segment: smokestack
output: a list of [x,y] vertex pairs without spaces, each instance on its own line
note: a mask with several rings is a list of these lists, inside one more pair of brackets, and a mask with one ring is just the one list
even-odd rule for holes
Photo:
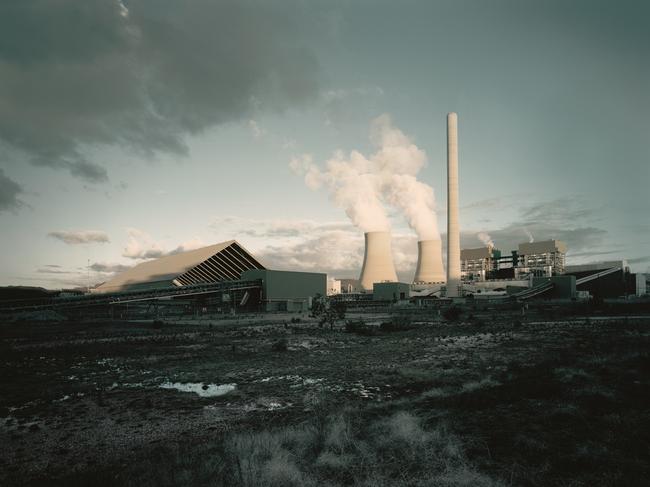
[[417,266],[414,279],[414,283],[420,283],[445,282],[445,274],[442,261],[441,240],[435,240],[428,240],[418,241],[418,257]]
[[367,291],[372,291],[374,282],[396,282],[397,278],[392,257],[391,246],[391,236],[389,232],[379,231],[365,233],[365,252],[363,266],[359,280],[362,288]]
[[460,239],[458,213],[458,148],[457,125],[457,114],[453,112],[447,114],[447,152],[448,186],[447,190],[448,202],[447,258],[447,297],[456,297],[460,296],[461,275],[460,272]]

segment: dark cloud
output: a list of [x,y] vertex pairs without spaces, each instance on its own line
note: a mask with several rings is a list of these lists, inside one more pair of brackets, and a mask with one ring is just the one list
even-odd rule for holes
[[[599,249],[608,235],[607,231],[597,226],[599,220],[600,212],[599,208],[590,207],[579,197],[567,197],[528,205],[521,208],[519,217],[513,222],[501,228],[485,230],[500,250],[507,251],[517,249],[519,243],[528,242],[530,237],[536,240],[545,240],[554,239],[564,241],[567,245],[569,254],[575,256],[594,257],[608,252]],[[484,245],[478,237],[478,232],[465,232],[461,234],[461,245],[466,248],[479,247]]]
[[53,231],[47,234],[51,237],[71,245],[93,243],[107,243],[110,241],[108,236],[104,231],[88,230],[84,230],[82,231]]
[[552,223],[564,225],[571,225],[578,221],[583,222],[594,219],[598,216],[599,209],[587,206],[580,197],[566,197],[548,201],[542,202],[525,207],[521,213],[524,224],[529,225],[548,223]]
[[630,259],[627,259],[628,263],[631,264],[636,264],[641,263],[650,262],[650,255],[646,256],[642,256]]
[[26,155],[33,164],[66,169],[79,178],[93,182],[105,181],[108,177],[107,170],[85,156],[87,147],[100,144],[125,146],[150,156],[158,152],[183,154],[186,150],[184,138],[215,125],[243,119],[255,110],[280,110],[306,100],[317,93],[317,64],[304,39],[309,39],[310,27],[298,1],[270,2],[250,0],[198,1],[144,0],[123,3],[118,0],[24,0],[0,3],[0,142]]
[[482,200],[472,202],[462,207],[461,206],[461,210],[472,210],[477,209],[481,210],[490,209],[503,209],[506,205],[501,197],[495,197]]
[[[585,227],[569,229],[547,224],[540,223],[535,225],[528,225],[527,228],[538,241],[554,239],[564,241],[571,252],[587,251],[601,245],[605,236],[607,235],[607,231],[594,227]],[[514,223],[500,229],[487,231],[494,242],[496,247],[505,251],[518,249],[518,244],[529,241],[520,223]],[[484,245],[478,237],[476,232],[461,232],[461,245],[466,248],[480,247]],[[581,255],[591,254],[589,251]]]
[[21,207],[23,204],[18,197],[23,192],[23,188],[17,183],[4,174],[4,170],[0,167],[0,212],[4,211],[15,210]]

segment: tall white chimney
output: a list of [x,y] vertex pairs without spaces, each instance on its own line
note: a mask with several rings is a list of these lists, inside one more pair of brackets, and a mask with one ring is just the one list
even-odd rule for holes
[[374,282],[396,282],[397,278],[392,257],[391,244],[391,236],[389,232],[365,232],[365,252],[362,270],[359,280],[362,288],[366,291],[372,291]]
[[418,260],[414,279],[414,283],[422,283],[445,282],[445,275],[442,258],[442,244],[440,240],[435,240],[428,240],[418,241]]
[[447,193],[448,199],[447,203],[448,213],[447,246],[447,297],[456,297],[460,296],[461,275],[460,268],[460,238],[458,214],[458,151],[457,114],[453,112],[447,114],[447,154],[448,184]]

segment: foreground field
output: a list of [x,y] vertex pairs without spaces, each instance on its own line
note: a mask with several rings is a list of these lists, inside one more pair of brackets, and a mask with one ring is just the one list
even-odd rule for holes
[[650,319],[519,323],[515,317],[503,316],[470,324],[424,324],[409,330],[358,334],[320,328],[310,322],[233,328],[182,325],[120,324],[0,324],[0,485],[563,485],[643,485],[650,476]]

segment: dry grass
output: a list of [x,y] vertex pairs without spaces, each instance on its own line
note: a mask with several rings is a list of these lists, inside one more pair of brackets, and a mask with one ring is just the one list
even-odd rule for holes
[[225,443],[227,463],[227,485],[252,487],[257,486],[331,485],[404,486],[409,485],[490,486],[499,484],[476,471],[467,460],[460,438],[450,432],[443,423],[431,428],[425,428],[420,418],[407,411],[401,411],[364,425],[354,414],[339,413],[329,416],[320,431],[316,423],[232,436]]

